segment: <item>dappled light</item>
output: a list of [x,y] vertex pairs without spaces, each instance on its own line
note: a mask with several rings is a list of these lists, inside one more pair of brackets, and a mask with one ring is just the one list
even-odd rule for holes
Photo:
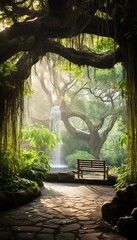
[[[93,184],[92,189],[89,185],[75,184],[70,184],[52,183],[44,182],[44,187],[41,196],[26,205],[14,209],[9,212],[5,213],[0,217],[1,229],[5,229],[7,225],[9,227],[8,232],[5,230],[3,232],[3,239],[9,232],[9,236],[16,237],[16,239],[21,239],[23,235],[23,237],[27,239],[28,237],[34,239],[54,239],[63,239],[67,237],[67,239],[82,239],[86,237],[90,237],[91,239],[95,237],[98,239],[106,237],[110,239],[121,240],[125,240],[115,231],[111,232],[111,227],[107,226],[107,232],[106,232],[104,223],[102,221],[100,214],[101,209],[100,206],[114,194],[114,188],[106,186],[103,187],[94,185]],[[106,194],[104,197],[104,191]]]
[[[50,196],[55,194],[56,195],[76,196],[91,196],[91,200],[93,197],[94,199],[98,198],[99,194],[101,196],[103,196],[105,195],[109,197],[114,195],[115,191],[115,189],[110,186],[106,186],[92,185],[84,184],[74,183],[76,184],[67,183],[63,184],[59,183],[53,183],[47,182],[49,183],[44,182],[45,189],[44,190],[45,194]],[[53,190],[54,188],[54,192]]]

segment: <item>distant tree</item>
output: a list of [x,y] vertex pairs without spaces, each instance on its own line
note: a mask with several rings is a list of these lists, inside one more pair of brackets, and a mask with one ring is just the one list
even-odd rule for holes
[[[66,128],[71,135],[76,139],[81,139],[85,141],[88,145],[88,150],[96,159],[100,159],[100,152],[106,140],[109,133],[112,129],[120,113],[123,109],[124,105],[119,92],[118,87],[118,80],[113,80],[113,71],[100,72],[96,70],[96,75],[93,68],[88,75],[84,68],[82,69],[76,69],[72,64],[71,69],[71,77],[70,75],[68,65],[62,62],[61,69],[65,71],[60,72],[58,62],[54,59],[52,62],[48,61],[46,69],[44,67],[42,61],[40,66],[36,69],[36,76],[39,81],[42,88],[47,97],[48,104],[49,106],[48,110],[50,115],[51,108],[55,105],[60,106],[62,119]],[[44,120],[33,118],[32,121],[44,123]],[[50,71],[54,73],[50,77]],[[45,127],[47,124],[47,118],[45,121]],[[103,78],[105,82],[102,84]],[[89,74],[92,78],[90,80]],[[94,78],[98,78],[95,80]]]

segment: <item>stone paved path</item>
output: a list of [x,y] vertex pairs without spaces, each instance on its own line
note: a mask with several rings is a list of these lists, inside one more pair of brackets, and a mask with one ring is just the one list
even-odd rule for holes
[[0,213],[0,240],[70,240],[124,240],[124,238],[118,235],[116,231],[112,231],[111,227],[105,223],[101,217],[101,208],[102,204],[114,195],[115,191],[112,187],[106,186],[87,185],[77,184],[71,184],[63,183],[65,184],[55,183],[46,183],[45,181],[41,196],[37,198],[31,202],[22,206]]

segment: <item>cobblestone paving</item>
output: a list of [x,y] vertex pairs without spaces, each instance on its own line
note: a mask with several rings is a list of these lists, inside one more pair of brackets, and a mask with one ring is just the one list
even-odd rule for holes
[[88,185],[86,186],[63,184],[45,183],[45,187],[42,191],[42,195],[31,202],[22,206],[0,213],[0,240],[69,240],[124,240],[124,238],[118,235],[116,231],[112,231],[111,227],[105,223],[101,217],[101,208],[102,204],[110,198],[114,194],[114,190],[110,187],[106,186],[105,187]]

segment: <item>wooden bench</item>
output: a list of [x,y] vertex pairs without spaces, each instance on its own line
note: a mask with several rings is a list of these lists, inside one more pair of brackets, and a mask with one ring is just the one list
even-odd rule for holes
[[107,179],[108,177],[108,166],[106,164],[105,160],[99,160],[97,159],[91,160],[77,159],[78,174],[78,178],[80,178],[80,175],[83,179],[83,172],[98,172],[103,173],[103,179]]

